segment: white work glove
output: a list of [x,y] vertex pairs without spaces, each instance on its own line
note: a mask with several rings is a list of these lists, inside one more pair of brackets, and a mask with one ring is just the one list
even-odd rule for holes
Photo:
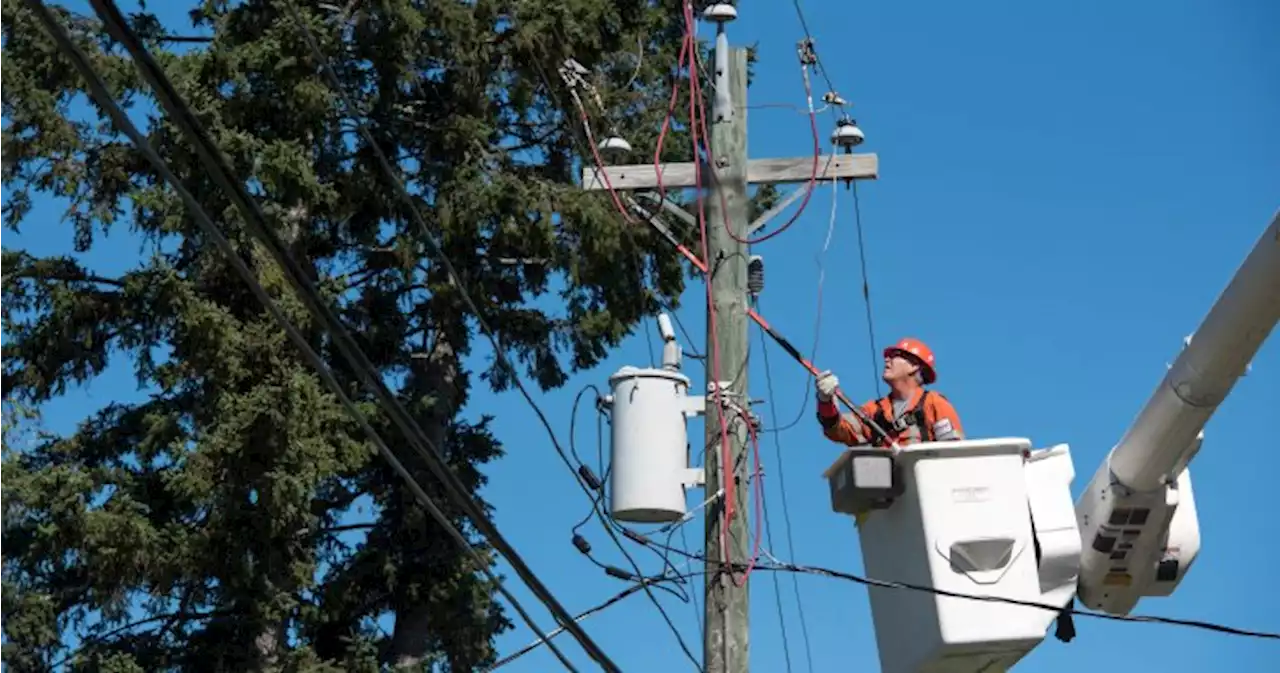
[[819,402],[830,402],[834,399],[835,393],[839,385],[838,377],[829,371],[824,371],[818,375],[816,380],[817,398]]

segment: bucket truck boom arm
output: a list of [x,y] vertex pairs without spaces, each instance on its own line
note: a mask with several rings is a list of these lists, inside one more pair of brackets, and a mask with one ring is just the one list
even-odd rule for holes
[[1128,614],[1143,596],[1170,595],[1194,560],[1201,544],[1188,467],[1200,446],[1205,425],[1233,387],[1280,318],[1280,215],[1279,211],[1220,296],[1118,444],[1112,449],[1075,506],[1083,544],[1079,585],[1079,597],[1087,606],[1116,614]]

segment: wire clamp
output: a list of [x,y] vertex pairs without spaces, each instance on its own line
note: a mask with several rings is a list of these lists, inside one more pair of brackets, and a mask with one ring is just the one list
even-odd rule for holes
[[815,66],[818,62],[813,40],[807,37],[797,43],[797,53],[802,66]]
[[738,405],[737,401],[745,396],[730,389],[734,382],[727,380],[725,381],[711,382],[707,384],[708,397],[711,397],[718,401],[722,410],[726,410],[737,411],[742,409]]
[[570,90],[571,94],[576,98],[579,87],[590,95],[591,99],[596,105],[602,115],[607,113],[601,97],[596,89],[586,77],[592,72],[573,58],[567,58],[558,69],[558,73]]
[[570,58],[565,60],[558,70],[559,75],[569,88],[573,89],[581,86],[585,88],[590,87],[584,76],[591,72],[574,59]]
[[686,488],[692,488],[705,486],[706,482],[705,468],[686,468],[681,475],[681,485]]

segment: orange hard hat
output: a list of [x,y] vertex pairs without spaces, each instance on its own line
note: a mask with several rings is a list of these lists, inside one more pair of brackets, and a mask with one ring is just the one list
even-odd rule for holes
[[896,354],[903,355],[916,361],[920,366],[924,383],[929,384],[936,382],[935,357],[931,349],[920,340],[908,337],[902,339],[896,343],[884,349],[884,356],[889,357]]

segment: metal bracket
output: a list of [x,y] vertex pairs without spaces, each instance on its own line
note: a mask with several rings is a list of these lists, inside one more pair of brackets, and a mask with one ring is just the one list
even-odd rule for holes
[[748,408],[731,399],[727,399],[727,394],[726,398],[722,398],[722,406],[727,410],[733,413],[736,420],[744,416],[748,419],[753,429],[758,431],[762,426],[762,421],[758,415],[754,413]]
[[733,384],[733,380],[721,380],[723,381],[709,382],[707,386],[708,394],[714,394],[719,392],[722,397],[726,398],[737,394],[727,389]]
[[687,396],[685,399],[685,405],[683,410],[686,417],[691,418],[706,414],[706,396]]
[[681,245],[681,243],[661,220],[659,215],[648,210],[629,195],[625,195],[625,199],[634,211],[642,217],[652,227],[670,243],[675,246]]
[[800,62],[803,66],[812,66],[817,64],[817,57],[814,48],[814,43],[812,39],[808,38],[797,42],[797,52]]
[[706,482],[705,468],[685,468],[681,476],[681,483],[684,488],[692,488],[705,486]]
[[663,210],[681,220],[686,226],[697,227],[697,221],[695,217],[686,211],[677,204],[669,199],[661,198],[657,194],[650,192],[641,192],[636,194],[637,197],[657,204],[661,206]]
[[558,68],[558,72],[564,82],[571,88],[575,88],[580,85],[585,87],[589,85],[583,77],[591,72],[574,59],[570,58],[564,61],[562,65]]
[[707,397],[712,398],[718,398],[721,406],[726,408],[737,409],[735,398],[740,398],[744,396],[729,389],[733,381],[726,381],[710,382],[707,386]]
[[602,114],[606,112],[601,98],[597,90],[585,77],[592,72],[573,58],[567,58],[558,69],[559,75],[569,88],[571,93],[575,95],[578,87],[585,89],[599,108]]

